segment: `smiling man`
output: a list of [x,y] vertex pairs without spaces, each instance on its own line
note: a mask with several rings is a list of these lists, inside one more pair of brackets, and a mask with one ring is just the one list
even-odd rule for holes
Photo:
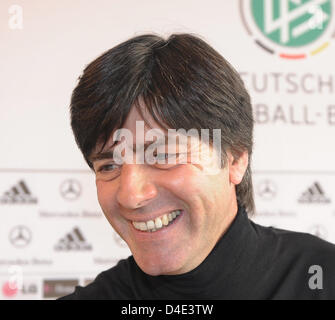
[[250,98],[239,75],[220,54],[198,37],[190,34],[173,34],[166,40],[158,36],[149,34],[135,37],[109,50],[86,67],[71,98],[71,122],[76,141],[88,164],[95,171],[98,200],[107,220],[129,247],[133,255],[101,274],[87,287],[77,287],[74,293],[62,299],[307,299],[335,297],[335,246],[309,235],[259,226],[247,218],[254,212],[254,205],[250,163],[253,141],[253,120]]
[[[150,165],[137,163],[135,158],[134,163],[115,164],[110,147],[115,141],[105,144],[109,152],[106,157],[99,157],[99,150],[92,155],[92,163],[96,176],[96,182],[99,202],[108,220],[113,227],[127,243],[138,266],[145,272],[151,275],[186,273],[199,265],[207,256],[233,219],[237,211],[237,205],[234,185],[239,184],[247,167],[248,157],[246,151],[235,164],[231,163],[216,173],[209,172],[207,166],[201,162],[206,162],[206,157],[200,157],[199,161],[192,161],[192,154],[200,152],[196,146],[178,144],[175,161],[155,162]],[[122,128],[128,130],[141,146],[149,141],[139,141],[135,124],[144,120],[135,106],[130,112]],[[160,155],[170,155],[169,146],[164,144],[156,147],[156,157]],[[150,128],[161,129],[146,112],[143,105],[141,109],[145,119],[149,122]],[[204,153],[205,144],[201,149]]]

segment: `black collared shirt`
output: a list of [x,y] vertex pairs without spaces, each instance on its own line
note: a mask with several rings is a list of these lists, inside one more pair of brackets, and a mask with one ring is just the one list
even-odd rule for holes
[[233,222],[204,261],[195,269],[187,273],[179,275],[159,276],[151,276],[144,273],[137,265],[133,256],[118,262],[116,266],[99,274],[93,282],[85,287],[77,286],[73,294],[63,297],[62,299],[207,299],[335,299],[335,245],[308,234],[288,231],[257,225],[249,219],[245,210],[240,207]]

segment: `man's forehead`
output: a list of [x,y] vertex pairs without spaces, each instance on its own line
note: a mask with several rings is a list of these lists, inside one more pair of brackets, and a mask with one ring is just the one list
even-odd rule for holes
[[[103,146],[103,150],[108,150],[112,148],[116,144],[130,139],[130,141],[127,141],[127,144],[136,145],[144,145],[148,142],[152,142],[157,140],[161,141],[165,141],[168,136],[168,130],[161,128],[152,128],[147,125],[143,120],[139,120],[136,122],[143,124],[143,132],[139,132],[135,126],[134,130],[124,127],[117,129],[113,130],[106,142],[104,141],[99,141],[96,146],[94,150],[96,152],[100,151]],[[151,140],[146,139],[148,131],[151,131],[155,132],[157,137],[155,137]]]
[[191,143],[199,144],[199,139],[198,130],[194,129],[186,130],[182,128],[177,129],[171,128],[167,126],[163,127],[158,123],[154,119],[145,105],[142,99],[139,99],[136,105],[134,104],[129,113],[122,127],[114,129],[107,140],[98,142],[92,153],[92,155],[98,154],[102,152],[110,151],[117,145],[127,140],[126,145],[131,148],[138,148],[145,147],[154,142],[156,144],[168,144],[170,145],[176,143],[179,145],[188,145]]
[[123,125],[123,128],[126,128],[131,130],[135,130],[136,122],[139,121],[143,121],[145,124],[145,128],[148,130],[152,128],[158,128],[163,129],[160,125],[160,124],[156,122],[153,116],[146,105],[142,97],[139,97],[136,101],[132,106]]
[[92,153],[92,155],[107,151],[111,151],[116,146],[121,143],[125,143],[130,148],[134,150],[143,147],[145,149],[151,144],[155,143],[155,145],[176,145],[182,146],[199,145],[201,142],[198,135],[198,131],[195,129],[187,131],[184,129],[175,129],[151,128],[143,122],[138,121],[138,125],[136,129],[140,128],[142,126],[143,130],[131,130],[127,128],[122,128],[113,131],[108,140],[105,144],[101,143],[98,144]]

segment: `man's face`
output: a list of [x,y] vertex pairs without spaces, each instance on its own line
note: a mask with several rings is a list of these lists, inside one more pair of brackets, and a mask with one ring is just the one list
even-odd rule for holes
[[[234,218],[237,211],[235,188],[230,170],[233,166],[232,161],[219,170],[214,174],[209,174],[204,164],[190,162],[166,166],[161,166],[153,164],[130,164],[116,165],[112,158],[93,160],[96,177],[98,200],[106,217],[115,230],[128,245],[138,266],[147,274],[154,275],[182,274],[195,268],[205,259]],[[143,121],[137,109],[133,107],[123,127],[131,131],[136,142],[143,144],[148,141],[140,141],[142,137],[136,137],[136,121]],[[145,111],[143,111],[152,128],[161,129]],[[152,222],[156,223],[153,231],[143,230],[152,226]],[[182,212],[174,218],[174,211]],[[106,144],[104,151],[113,143]],[[145,126],[144,132],[151,129]]]

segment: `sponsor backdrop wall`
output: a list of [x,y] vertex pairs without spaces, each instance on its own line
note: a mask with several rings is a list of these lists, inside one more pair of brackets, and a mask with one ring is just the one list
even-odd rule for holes
[[253,172],[257,212],[253,219],[261,224],[310,233],[335,243],[335,141],[335,1],[327,0],[219,0],[123,1],[46,1],[2,0],[0,6],[0,121],[0,299],[51,299],[71,292],[76,284],[87,284],[100,272],[111,267],[120,259],[130,254],[125,244],[110,227],[100,210],[96,196],[94,175],[90,172],[76,146],[70,129],[68,108],[71,92],[84,66],[106,50],[134,35],[153,32],[168,36],[171,32],[192,32],[200,35],[218,50],[240,73],[252,97],[255,120],[255,149],[253,159]]

